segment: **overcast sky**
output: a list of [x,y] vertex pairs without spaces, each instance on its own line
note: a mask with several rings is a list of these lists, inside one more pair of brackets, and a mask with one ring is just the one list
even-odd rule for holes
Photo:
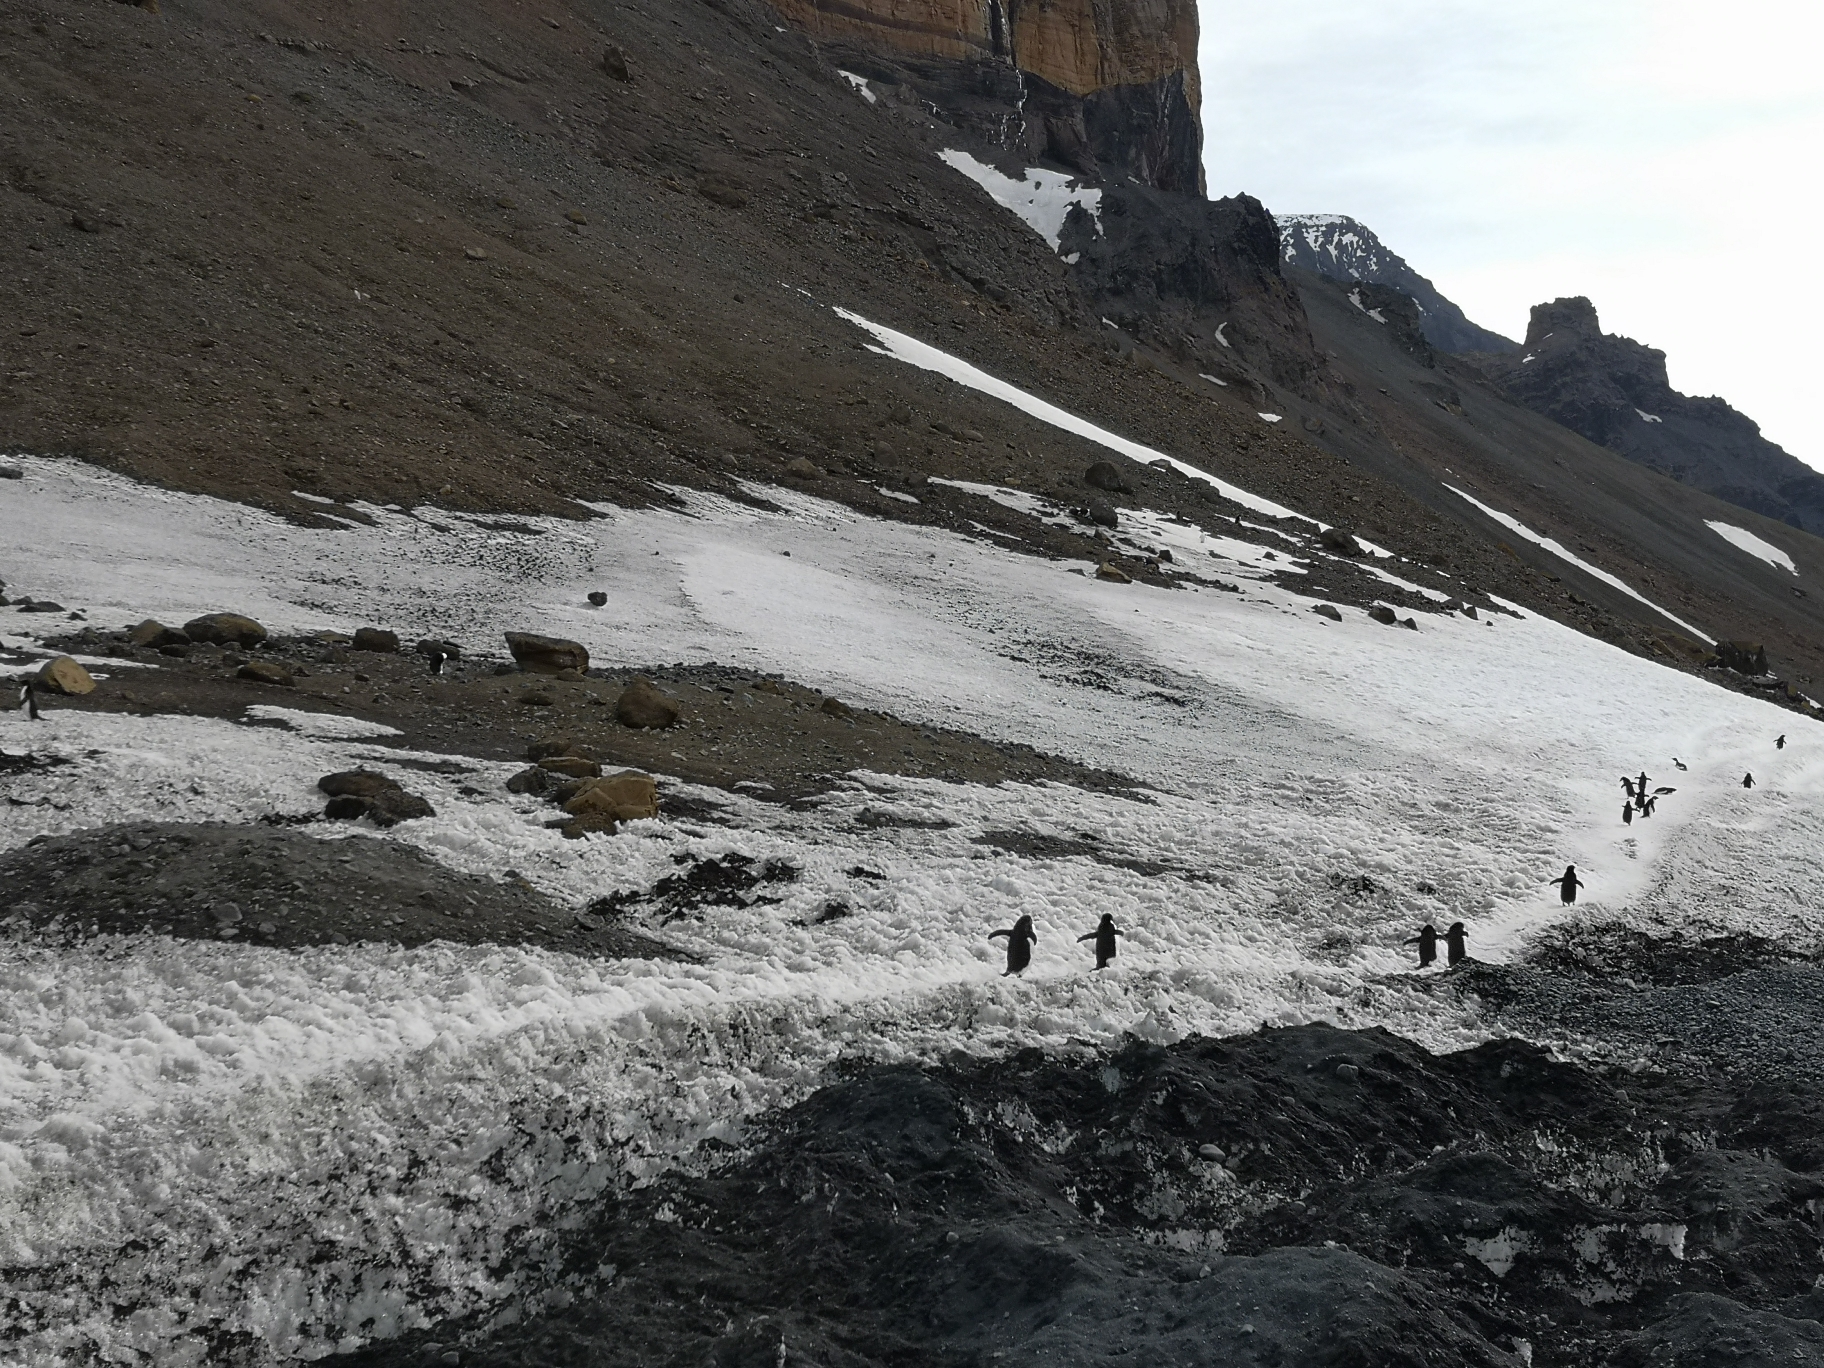
[[1589,295],[1605,328],[1665,350],[1674,386],[1690,394],[1720,394],[1795,455],[1824,470],[1824,406],[1816,338],[1824,308],[1824,193],[1824,4],[1771,0],[1505,0],[1305,0],[1297,6],[1200,0],[1207,173],[1212,198],[1245,190],[1276,212],[1338,212],[1360,219],[1478,323],[1520,340],[1532,304],[1563,295]]

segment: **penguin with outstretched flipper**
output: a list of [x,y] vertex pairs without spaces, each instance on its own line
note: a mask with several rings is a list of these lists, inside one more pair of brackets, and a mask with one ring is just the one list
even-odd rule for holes
[[1742,782],[1742,786],[1746,789],[1752,789],[1755,785],[1754,777],[1751,772],[1746,773]]
[[1422,927],[1417,935],[1406,940],[1403,945],[1418,945],[1419,968],[1423,969],[1430,966],[1437,959],[1437,948],[1439,933],[1435,927],[1428,923]]
[[1096,970],[1104,969],[1116,956],[1117,950],[1115,942],[1116,937],[1124,937],[1124,933],[1115,926],[1112,915],[1104,913],[1095,930],[1077,938],[1078,942],[1095,941]]
[[1582,882],[1577,876],[1575,865],[1567,865],[1565,873],[1558,878],[1546,882],[1558,885],[1561,891],[1561,902],[1565,905],[1575,904],[1577,894],[1577,889],[1584,886]]
[[1776,738],[1776,749],[1783,750],[1786,744],[1786,736],[1782,734]]
[[1447,948],[1447,964],[1452,967],[1467,958],[1466,931],[1464,924],[1459,921],[1452,924],[1445,933]]
[[1006,968],[1003,973],[1003,977],[1021,973],[1030,964],[1032,944],[1036,941],[1031,915],[1022,915],[1011,928],[997,930],[989,933],[989,939],[1004,937],[1008,939]]

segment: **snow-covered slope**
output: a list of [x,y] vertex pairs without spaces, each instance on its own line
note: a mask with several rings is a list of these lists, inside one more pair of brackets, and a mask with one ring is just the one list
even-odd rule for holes
[[1434,346],[1446,352],[1504,352],[1517,350],[1513,341],[1475,325],[1427,279],[1384,245],[1374,232],[1349,216],[1330,214],[1277,214],[1285,263],[1337,280],[1384,284],[1411,296],[1419,306],[1424,336]]
[[[683,852],[789,858],[804,871],[780,902],[671,925],[705,963],[599,962],[523,948],[349,946],[301,951],[147,938],[0,947],[0,1258],[64,1288],[25,1357],[50,1363],[55,1346],[181,1354],[200,1328],[244,1333],[276,1354],[317,1354],[539,1288],[551,1236],[606,1186],[638,1181],[815,1084],[831,1061],[1243,1030],[1262,1023],[1386,1024],[1437,1047],[1480,1039],[1481,1019],[1405,978],[1402,940],[1421,922],[1466,921],[1475,954],[1501,960],[1559,914],[1545,880],[1575,861],[1599,910],[1621,919],[1817,936],[1806,870],[1823,832],[1824,743],[1790,714],[1657,666],[1535,617],[1427,616],[1417,632],[1313,615],[1309,599],[1255,580],[1238,593],[1114,584],[977,539],[869,519],[813,496],[769,491],[781,513],[690,494],[683,510],[624,512],[510,539],[434,510],[371,510],[377,526],[305,531],[249,508],[150,489],[74,463],[30,460],[0,508],[0,532],[35,545],[36,584],[106,623],[234,603],[279,628],[341,627],[372,619],[485,647],[501,628],[535,624],[582,639],[603,663],[710,659],[790,673],[861,704],[1072,755],[1135,776],[1131,793],[849,775],[808,811],[730,796],[726,823],[637,821],[615,836],[566,843],[531,803],[471,777],[479,797],[426,772],[437,818],[339,839],[409,841],[464,872],[516,870],[563,903],[650,884]],[[138,815],[238,818],[311,807],[315,775],[362,760],[373,744],[344,730],[279,732],[216,720],[51,712],[42,724],[0,714],[0,749],[53,751],[69,763],[9,778],[0,846]],[[1662,768],[1675,752],[1692,766],[1654,820],[1621,827],[1617,775]],[[1004,981],[986,930],[1033,914],[1041,937],[1028,975]],[[1131,937],[1117,968],[1092,977],[1070,941],[1111,910]],[[976,838],[1007,830],[1088,840],[1098,856],[1030,859]],[[1210,577],[1239,578],[1257,551],[1209,546]],[[896,828],[858,820],[864,806],[954,826]],[[116,1321],[109,1305],[151,1298],[170,1314]],[[598,583],[612,590],[604,611],[575,606]],[[854,913],[819,924],[815,911],[836,897]]]

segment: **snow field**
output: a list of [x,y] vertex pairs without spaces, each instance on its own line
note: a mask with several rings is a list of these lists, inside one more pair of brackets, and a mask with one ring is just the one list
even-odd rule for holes
[[1745,529],[1720,521],[1706,520],[1706,525],[1726,541],[1740,550],[1777,568],[1784,569],[1795,576],[1799,573],[1790,555],[1784,551]]
[[944,150],[938,154],[940,160],[983,188],[1002,207],[1008,209],[1046,240],[1054,252],[1059,251],[1061,234],[1072,209],[1081,206],[1099,224],[1101,189],[1086,186],[1067,174],[1036,167],[1025,170],[1021,179],[1010,177],[961,150]]
[[[497,653],[503,627],[576,636],[605,664],[712,660],[786,674],[864,707],[1038,747],[1130,774],[1150,788],[1099,794],[1056,785],[971,786],[855,772],[807,812],[717,792],[726,824],[637,822],[615,837],[568,843],[541,825],[547,810],[500,790],[509,766],[470,761],[470,775],[409,774],[439,815],[383,834],[321,828],[325,839],[407,840],[457,869],[494,877],[510,867],[573,907],[732,851],[799,867],[776,905],[715,909],[650,929],[702,954],[703,966],[596,961],[525,948],[359,945],[298,951],[142,937],[0,948],[0,1252],[42,1320],[27,1360],[50,1363],[59,1343],[143,1348],[180,1361],[195,1321],[243,1329],[277,1353],[307,1355],[539,1290],[561,1232],[605,1186],[640,1181],[806,1091],[844,1053],[893,1058],[1214,1032],[1317,1019],[1388,1026],[1442,1049],[1486,1033],[1474,1011],[1415,987],[1400,941],[1422,921],[1466,921],[1474,954],[1500,959],[1560,913],[1545,880],[1575,861],[1593,911],[1647,926],[1738,927],[1815,938],[1808,875],[1824,761],[1814,725],[1540,620],[1424,615],[1417,633],[1314,616],[1307,599],[1242,573],[1268,567],[1261,545],[1208,536],[1142,513],[1119,529],[1246,582],[1243,595],[1109,585],[980,540],[870,519],[803,494],[769,490],[782,515],[689,493],[687,511],[613,511],[588,522],[525,519],[538,535],[493,532],[438,510],[369,510],[377,526],[315,531],[205,498],[155,491],[73,463],[28,459],[0,514],[11,544],[35,546],[30,586],[109,624],[235,608],[280,631],[377,624]],[[237,820],[316,807],[318,774],[397,755],[362,728],[264,705],[237,722],[51,711],[43,724],[0,713],[0,749],[59,752],[70,764],[6,779],[0,849],[45,833],[144,817]],[[1004,981],[986,931],[1033,913],[1041,936],[1026,977]],[[1678,788],[1653,819],[1621,828],[1619,776],[1641,769]],[[1115,968],[1095,976],[1080,935],[1108,910],[1129,933]],[[1079,843],[1067,858],[1030,859],[978,838],[1008,831]],[[105,1309],[125,1288],[171,1308],[127,1324]],[[860,822],[864,807],[954,826],[900,829]]]

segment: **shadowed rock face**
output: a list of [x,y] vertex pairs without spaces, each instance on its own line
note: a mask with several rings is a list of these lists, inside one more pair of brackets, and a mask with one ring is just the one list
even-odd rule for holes
[[782,15],[824,43],[894,64],[879,75],[912,86],[948,115],[966,114],[985,100],[987,116],[965,120],[984,141],[1034,161],[1046,159],[1088,176],[1131,177],[1159,189],[1202,193],[1196,6],[1192,0],[1122,0],[1114,5],[1088,0],[771,0]]
[[1603,334],[1595,306],[1585,297],[1559,299],[1533,308],[1523,354],[1481,358],[1481,364],[1511,398],[1623,456],[1736,505],[1817,534],[1824,534],[1824,476],[1763,437],[1756,423],[1717,397],[1693,398],[1669,386],[1665,353],[1625,337]]

